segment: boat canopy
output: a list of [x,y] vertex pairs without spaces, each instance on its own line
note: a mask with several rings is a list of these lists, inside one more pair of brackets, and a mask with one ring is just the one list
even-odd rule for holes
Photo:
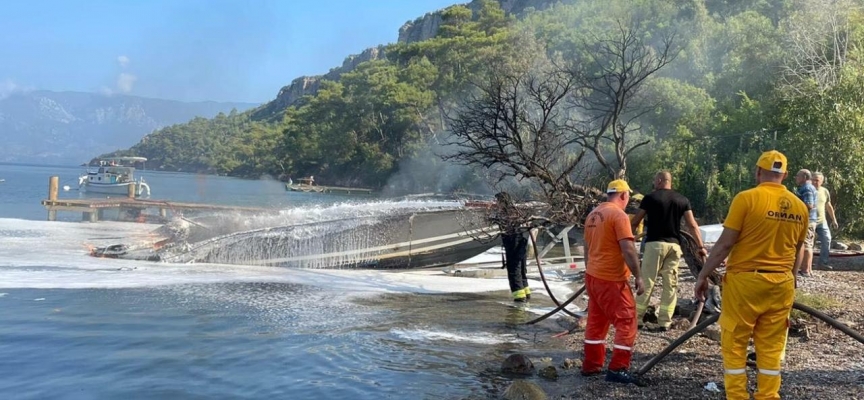
[[109,157],[107,158],[100,158],[100,160],[105,161],[110,161],[131,162],[146,162],[148,158],[142,157]]

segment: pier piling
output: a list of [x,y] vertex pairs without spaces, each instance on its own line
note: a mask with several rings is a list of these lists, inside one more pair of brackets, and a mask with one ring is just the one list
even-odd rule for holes
[[[48,196],[50,201],[56,201],[58,197],[59,187],[59,176],[50,176],[49,181]],[[56,221],[56,210],[49,209],[48,214],[48,221]]]
[[49,179],[49,200],[57,200],[58,196],[59,188],[59,177],[57,176],[51,176]]

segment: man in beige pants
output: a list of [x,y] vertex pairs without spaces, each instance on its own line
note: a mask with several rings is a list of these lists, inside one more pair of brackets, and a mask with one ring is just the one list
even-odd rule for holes
[[667,171],[660,171],[655,176],[653,183],[655,190],[644,197],[640,205],[640,209],[632,220],[632,226],[638,226],[647,215],[646,227],[647,237],[641,267],[641,271],[645,284],[645,292],[636,299],[636,310],[638,323],[641,329],[643,318],[648,306],[658,274],[663,278],[661,301],[658,311],[658,326],[652,330],[665,331],[670,328],[674,311],[677,303],[677,290],[679,263],[683,255],[680,244],[680,234],[682,217],[697,241],[700,257],[707,258],[707,253],[690,206],[690,202],[686,197],[671,189],[671,174]]

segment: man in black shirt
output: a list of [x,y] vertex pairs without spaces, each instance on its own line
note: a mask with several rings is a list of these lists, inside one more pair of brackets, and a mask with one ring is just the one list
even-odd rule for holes
[[643,198],[639,210],[631,222],[636,227],[647,216],[646,223],[647,237],[641,267],[641,271],[645,284],[645,293],[637,298],[636,303],[637,320],[640,326],[649,303],[658,274],[663,278],[661,302],[658,312],[658,325],[656,330],[665,331],[669,329],[677,301],[677,288],[679,264],[683,254],[680,245],[680,232],[683,218],[699,245],[699,255],[704,259],[708,256],[705,248],[688,200],[685,196],[671,189],[671,174],[665,170],[656,174],[653,183],[655,190]]

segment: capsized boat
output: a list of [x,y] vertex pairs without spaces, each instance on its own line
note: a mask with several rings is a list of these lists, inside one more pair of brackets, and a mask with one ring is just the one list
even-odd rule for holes
[[125,163],[142,163],[148,160],[143,157],[114,157],[99,160],[99,165],[97,170],[88,170],[87,173],[79,177],[79,188],[89,193],[121,195],[128,195],[130,185],[135,184],[135,196],[150,196],[150,186],[140,177],[136,180],[134,175],[135,171],[134,167],[122,164]]
[[489,207],[475,202],[461,207],[424,210],[398,210],[381,215],[352,217],[282,226],[233,231],[204,218],[194,220],[184,219],[176,220],[157,230],[155,242],[142,244],[121,244],[92,249],[92,256],[183,263],[209,263],[276,266],[298,268],[361,268],[402,269],[425,268],[451,265],[482,253],[500,243],[497,227],[491,226],[488,219]]

